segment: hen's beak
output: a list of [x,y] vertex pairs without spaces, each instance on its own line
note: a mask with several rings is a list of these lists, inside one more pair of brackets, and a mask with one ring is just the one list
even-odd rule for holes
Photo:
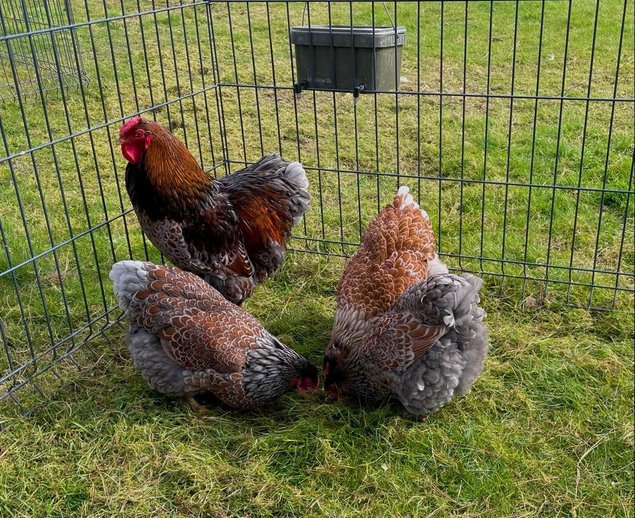
[[318,376],[317,381],[315,381],[309,378],[296,378],[296,390],[300,393],[304,393],[308,392],[311,393],[315,391],[319,387],[320,381]]
[[332,384],[330,385],[325,387],[325,391],[332,397],[336,400],[340,400],[340,392],[336,384]]

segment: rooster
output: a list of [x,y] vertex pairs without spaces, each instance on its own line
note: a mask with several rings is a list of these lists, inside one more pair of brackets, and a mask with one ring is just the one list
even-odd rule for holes
[[369,404],[374,404],[389,398],[398,399],[410,413],[423,417],[436,410],[458,394],[466,394],[481,371],[487,351],[487,332],[483,322],[485,314],[479,305],[480,278],[467,274],[460,276],[451,274],[436,254],[434,235],[427,215],[413,200],[407,187],[401,187],[393,201],[369,225],[360,248],[347,264],[338,288],[338,305],[331,339],[324,357],[325,390],[337,399],[342,396]]
[[184,144],[158,123],[135,117],[125,123],[120,131],[121,152],[128,163],[125,177],[127,190],[142,228],[153,244],[178,267],[201,276],[232,302],[240,304],[263,279],[274,274],[283,262],[292,227],[300,221],[309,204],[308,181],[301,163],[287,161],[275,155],[265,156],[251,166],[217,180],[205,173]]
[[175,267],[159,266],[149,262],[125,260],[115,264],[110,273],[120,308],[129,319],[128,345],[135,366],[153,389],[170,396],[188,398],[195,408],[201,406],[196,401],[215,399],[233,408],[248,409],[265,404],[289,390],[295,389],[299,392],[314,391],[319,385],[317,369],[307,360],[272,336],[254,317],[222,297],[220,293],[197,276]]

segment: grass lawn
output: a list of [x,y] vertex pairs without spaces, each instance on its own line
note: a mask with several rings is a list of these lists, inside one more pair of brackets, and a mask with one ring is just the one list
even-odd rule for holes
[[[408,31],[402,67],[402,95],[362,95],[355,105],[349,93],[305,92],[294,98],[288,29],[302,22],[304,3],[200,3],[183,8],[151,0],[73,0],[78,52],[90,82],[62,92],[0,100],[1,155],[13,157],[0,163],[0,326],[5,353],[0,353],[0,396],[24,383],[11,396],[34,413],[23,419],[13,398],[1,399],[0,474],[0,516],[129,515],[368,515],[633,516],[633,331],[632,294],[611,288],[633,289],[633,102],[586,101],[586,97],[633,99],[633,0],[556,2],[399,2],[395,20]],[[203,417],[149,390],[131,367],[107,274],[113,262],[129,257],[162,260],[141,234],[122,185],[124,165],[115,141],[122,117],[148,110],[183,139],[208,171],[220,175],[269,151],[301,159],[308,169],[314,201],[281,274],[258,289],[246,305],[274,334],[319,364],[330,333],[335,306],[334,290],[344,263],[371,217],[392,198],[398,184],[409,185],[436,225],[441,250],[451,267],[509,277],[486,276],[485,300],[492,345],[485,369],[469,397],[456,400],[421,424],[393,405],[370,411],[327,402],[322,394],[285,396],[270,410],[247,414],[215,410]],[[313,24],[328,23],[389,23],[381,5],[337,3],[315,2],[303,16]],[[612,312],[593,312],[582,306],[612,307]],[[30,71],[18,65],[14,72],[21,80]]]
[[[420,424],[395,405],[368,411],[326,401],[324,394],[286,396],[268,410],[246,414],[217,410],[206,416],[195,415],[183,404],[150,391],[131,366],[123,344],[123,331],[117,327],[93,344],[101,355],[95,370],[70,376],[71,383],[27,419],[16,418],[3,433],[0,457],[0,508],[8,516],[84,515],[181,516],[357,515],[448,515],[523,516],[527,515],[632,516],[632,326],[628,311],[596,315],[583,310],[564,310],[558,305],[522,311],[516,301],[492,296],[485,297],[492,347],[484,373],[468,397],[456,400]],[[293,255],[277,279],[261,287],[247,305],[279,337],[318,363],[328,338],[335,304],[333,289],[342,265],[340,260]]]

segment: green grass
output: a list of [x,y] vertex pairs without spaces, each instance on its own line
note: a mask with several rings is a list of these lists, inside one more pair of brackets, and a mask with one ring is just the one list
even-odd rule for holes
[[[581,286],[586,283],[632,289],[633,273],[633,200],[621,191],[632,190],[633,103],[566,101],[553,100],[477,98],[401,95],[362,95],[355,106],[350,95],[306,91],[296,101],[291,90],[214,87],[214,56],[221,84],[274,84],[292,86],[286,5],[233,4],[230,36],[226,4],[205,5],[78,27],[77,40],[90,83],[79,88],[18,101],[0,101],[5,148],[10,155],[150,108],[183,139],[207,170],[231,161],[253,160],[269,150],[300,158],[309,169],[314,204],[294,242],[294,248],[329,254],[351,254],[367,222],[392,196],[399,182],[409,185],[431,216],[451,267],[566,282],[562,284],[488,277],[485,298],[493,344],[486,368],[470,397],[456,401],[420,425],[394,406],[367,412],[325,402],[322,396],[286,396],[270,411],[247,415],[217,411],[205,419],[147,389],[129,363],[118,324],[101,335],[118,316],[107,275],[113,262],[127,257],[161,259],[143,240],[136,221],[122,187],[124,164],[116,145],[118,122],[0,164],[0,217],[3,243],[0,272],[43,253],[40,258],[0,277],[0,323],[10,357],[0,354],[0,373],[28,366],[0,384],[0,392],[38,376],[13,394],[24,407],[38,406],[31,418],[22,420],[10,398],[0,403],[6,425],[0,452],[0,511],[10,515],[126,514],[339,515],[364,511],[371,514],[632,515],[632,296],[618,292],[615,311],[605,314],[571,308],[564,303],[612,307],[614,290]],[[561,96],[568,2],[531,2],[519,2],[515,81],[510,83],[516,3],[499,1],[492,7],[492,40],[489,44],[490,3],[470,2],[465,64],[464,3],[424,3],[398,2],[397,22],[408,29],[401,74],[404,91],[445,92],[462,92],[464,64],[467,93],[481,93],[489,92],[505,94]],[[280,276],[261,287],[247,305],[272,332],[320,364],[335,310],[334,289],[343,264],[340,258],[300,254],[292,254]],[[612,98],[624,2],[605,0],[600,3],[590,96]],[[564,96],[587,97],[595,5],[572,2]],[[627,1],[616,97],[633,99],[633,1]],[[121,0],[74,0],[75,21],[96,20],[121,14]],[[355,2],[352,12],[356,23],[371,23],[370,6]],[[329,22],[326,3],[311,4],[312,24]],[[332,4],[333,24],[349,22],[348,4]],[[290,25],[301,25],[304,3],[289,4]],[[541,19],[543,28],[539,84],[536,88]],[[125,13],[136,12],[137,0],[123,0]],[[381,7],[376,5],[376,24],[389,23]],[[152,1],[142,0],[141,11],[151,10]],[[444,20],[442,70],[440,24]],[[80,346],[90,336],[92,351]],[[87,373],[74,364],[96,367]]]
[[[523,311],[516,300],[485,295],[492,349],[483,374],[468,397],[456,400],[420,424],[395,405],[368,411],[326,401],[324,395],[288,395],[267,410],[245,414],[214,409],[209,416],[197,416],[183,404],[150,391],[131,366],[123,344],[123,331],[117,327],[93,344],[102,354],[95,370],[69,376],[70,385],[52,397],[28,419],[14,417],[4,432],[0,457],[0,510],[8,516],[85,515],[168,516],[372,515],[446,515],[525,516],[529,515],[632,516],[632,351],[630,315],[625,311],[598,315],[553,304]],[[328,339],[334,307],[334,287],[343,262],[293,254],[277,279],[262,286],[246,306],[284,340],[317,363]]]

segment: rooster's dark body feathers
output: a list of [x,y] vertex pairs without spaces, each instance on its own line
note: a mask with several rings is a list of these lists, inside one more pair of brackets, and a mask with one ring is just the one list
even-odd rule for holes
[[221,292],[229,300],[238,304],[248,297],[259,282],[275,273],[283,262],[291,230],[308,208],[310,198],[306,173],[298,162],[289,162],[275,155],[265,156],[254,164],[218,180],[204,173],[185,146],[159,124],[138,118],[127,123],[121,131],[122,146],[139,147],[132,130],[147,135],[148,143],[136,154],[123,155],[138,157],[138,161],[129,161],[126,171],[126,187],[142,228],[153,244],[177,266],[200,276]]

